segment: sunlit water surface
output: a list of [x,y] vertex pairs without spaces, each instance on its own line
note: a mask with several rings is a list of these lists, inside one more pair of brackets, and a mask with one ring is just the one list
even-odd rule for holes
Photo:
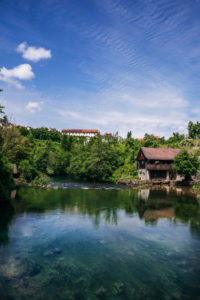
[[153,191],[148,190],[136,191],[128,189],[116,189],[112,186],[72,185],[62,183],[60,190],[48,190],[37,188],[20,188],[15,198],[10,205],[0,205],[0,299],[92,299],[153,299],[200,299],[200,206],[196,198],[189,194],[182,195],[181,190],[171,192],[162,190]]

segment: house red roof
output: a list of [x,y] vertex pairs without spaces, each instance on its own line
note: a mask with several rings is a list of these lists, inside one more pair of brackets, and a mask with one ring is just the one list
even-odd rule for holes
[[112,136],[112,133],[104,133],[104,136]]
[[98,133],[100,132],[96,129],[64,129],[60,132],[65,133]]
[[175,156],[180,152],[180,149],[164,148],[155,148],[141,147],[141,151],[142,151],[146,159],[153,160],[174,160]]

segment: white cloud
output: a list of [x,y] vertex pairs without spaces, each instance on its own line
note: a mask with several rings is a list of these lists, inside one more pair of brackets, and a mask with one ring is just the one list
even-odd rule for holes
[[19,81],[17,80],[29,80],[35,77],[34,72],[33,74],[32,67],[28,64],[22,64],[18,66],[11,69],[8,69],[4,67],[1,69],[0,76],[0,80],[1,80],[17,87],[17,88],[21,88],[23,87]]
[[42,109],[43,102],[28,102],[28,105],[27,103],[26,108],[29,112],[34,113],[41,111]]
[[[187,99],[181,93],[178,89],[170,87],[168,91],[164,88],[158,87],[154,90],[149,89],[143,93],[135,89],[135,90],[127,88],[127,93],[120,93],[113,92],[96,95],[97,104],[94,108],[91,104],[82,106],[80,102],[77,109],[75,105],[71,106],[71,111],[65,107],[55,110],[62,117],[60,121],[67,128],[73,127],[72,123],[77,125],[75,127],[88,128],[86,127],[97,128],[102,132],[114,132],[119,131],[120,136],[126,136],[128,131],[132,130],[134,137],[143,137],[145,132],[168,137],[174,132],[178,131],[184,133],[186,132],[188,117],[189,104]],[[91,95],[87,100],[93,99],[93,95]],[[82,101],[84,98],[82,94]]]
[[18,66],[13,68],[14,69],[8,69],[4,67],[1,70],[1,74],[5,77],[9,77],[7,78],[13,77],[22,80],[28,80],[34,77],[34,73],[32,71],[32,67],[28,64],[22,64]]
[[47,59],[51,58],[51,50],[48,50],[42,47],[39,47],[37,48],[33,46],[28,46],[26,42],[22,42],[24,43],[19,44],[16,50],[18,51],[16,52],[22,53],[22,57],[26,59],[31,61],[36,62],[42,59]]
[[188,106],[189,104],[187,100],[180,96],[175,94],[170,91],[164,90],[160,91],[162,92],[156,92],[154,91],[153,93],[149,92],[146,96],[145,92],[142,96],[140,94],[138,97],[134,95],[125,94],[121,95],[121,99],[123,103],[128,103],[132,104],[136,107],[140,107],[142,106],[148,108],[161,108],[161,109],[166,107],[177,108],[183,108]]

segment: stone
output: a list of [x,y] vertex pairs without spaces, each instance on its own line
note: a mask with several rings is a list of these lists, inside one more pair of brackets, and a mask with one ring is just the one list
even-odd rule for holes
[[44,256],[47,257],[53,256],[57,255],[61,253],[61,250],[59,248],[55,248],[50,250],[49,250],[45,252],[44,251]]
[[105,295],[106,291],[107,290],[103,287],[101,287],[94,293],[98,296],[102,296]]

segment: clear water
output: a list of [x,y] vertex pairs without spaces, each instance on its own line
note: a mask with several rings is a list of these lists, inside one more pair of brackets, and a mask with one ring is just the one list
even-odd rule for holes
[[195,197],[185,194],[159,190],[155,191],[144,190],[138,191],[128,189],[118,190],[106,186],[102,189],[85,185],[85,189],[73,188],[67,188],[56,190],[47,190],[36,188],[20,188],[11,204],[0,206],[0,299],[78,299],[82,300],[111,299],[200,299],[200,205]]

